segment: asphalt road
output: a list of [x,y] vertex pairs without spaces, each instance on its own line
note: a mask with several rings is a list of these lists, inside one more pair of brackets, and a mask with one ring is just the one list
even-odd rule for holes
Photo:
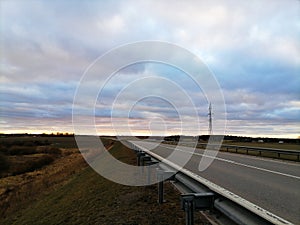
[[[237,154],[231,153],[219,152],[217,156],[210,166],[204,171],[200,172],[198,169],[199,163],[203,155],[203,150],[197,149],[191,157],[190,161],[186,164],[185,168],[222,187],[259,206],[295,224],[300,224],[300,163],[277,160]],[[165,158],[169,156],[174,150],[174,146],[162,144],[151,151]],[[191,149],[186,147],[179,147],[180,154],[190,154]],[[155,143],[145,142],[138,142],[148,149],[152,149]]]

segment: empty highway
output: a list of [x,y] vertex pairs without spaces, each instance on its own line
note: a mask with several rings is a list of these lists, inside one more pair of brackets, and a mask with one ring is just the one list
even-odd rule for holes
[[[181,147],[176,150],[181,154],[192,154],[190,159],[185,168],[218,185],[247,200],[295,224],[300,224],[300,163],[277,160],[237,154],[221,152],[220,151],[212,164],[204,171],[200,172],[198,169],[199,163],[203,155],[203,150],[197,149],[193,154],[190,147]],[[135,142],[140,145],[165,158],[169,156],[174,150],[176,146],[162,144],[154,148],[158,144],[151,142]]]

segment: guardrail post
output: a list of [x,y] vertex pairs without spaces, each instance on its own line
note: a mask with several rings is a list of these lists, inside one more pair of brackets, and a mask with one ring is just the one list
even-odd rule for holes
[[174,172],[172,171],[166,171],[159,169],[157,169],[157,180],[159,181],[158,184],[158,203],[161,204],[164,202],[164,181],[166,180],[170,180],[174,179]]
[[140,166],[141,163],[140,163],[142,155],[143,156],[145,156],[145,153],[143,152],[138,152],[137,155],[137,166]]
[[151,182],[151,177],[153,169],[154,168],[150,166],[155,165],[159,163],[158,161],[146,161],[145,164],[147,167],[147,181],[149,186]]
[[182,209],[186,212],[186,225],[193,225],[194,223],[194,210],[197,209],[201,211],[206,210],[210,210],[213,208],[214,200],[214,193],[210,192],[206,192],[208,193],[194,193],[182,194],[181,197],[181,205]]
[[151,161],[151,157],[146,155],[142,156],[141,155],[142,166],[145,166],[146,164],[146,162],[150,162]]
[[163,181],[159,181],[158,186],[158,203],[161,204],[164,202],[164,195],[163,197],[164,193],[164,185]]
[[161,204],[164,202],[164,182],[163,184],[164,180],[164,171],[159,169],[157,171],[157,178],[159,182],[158,183],[158,203]]
[[141,167],[142,173],[144,173],[144,170],[145,162],[147,162],[151,161],[151,157],[146,155],[140,157],[141,163],[139,164],[143,167]]
[[193,195],[185,194],[187,195],[182,195],[182,208],[186,213],[186,225],[193,225],[194,223],[194,208],[195,210],[194,201],[194,197]]

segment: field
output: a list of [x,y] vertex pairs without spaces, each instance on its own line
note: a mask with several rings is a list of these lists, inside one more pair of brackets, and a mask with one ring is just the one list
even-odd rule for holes
[[[1,152],[0,159],[4,166],[1,167],[0,172],[1,177],[0,182],[0,218],[14,213],[22,208],[27,206],[33,200],[38,199],[41,195],[49,192],[62,185],[74,174],[82,170],[87,166],[76,148],[74,148],[74,139],[70,137],[63,138],[46,138],[11,137],[0,139]],[[60,143],[64,148],[55,147],[56,143]]]
[[77,152],[76,144],[74,138],[70,137],[63,137],[51,138],[51,142],[49,138],[37,137],[9,137],[5,138],[0,138],[0,177],[7,177],[9,176],[23,174],[27,172],[31,172],[41,168],[46,165],[50,164],[57,159],[70,154]]
[[[0,181],[0,207],[1,209],[0,224],[125,224],[185,224],[185,215],[180,206],[180,196],[170,183],[166,183],[165,196],[167,202],[161,205],[157,204],[157,186],[155,185],[144,187],[131,187],[117,184],[107,180],[96,173],[92,169],[87,166],[76,148],[74,148],[74,139],[70,138],[64,138],[55,137],[47,139],[51,144],[46,146],[57,147],[61,152],[55,156],[53,161],[33,171],[15,175],[4,176]],[[113,142],[105,139],[104,144],[110,147],[110,153],[118,159],[126,163],[132,164],[136,164],[136,157],[134,153],[122,145],[118,142]],[[209,224],[201,214],[195,213],[195,224]],[[46,138],[41,138],[35,139],[31,138],[29,139],[17,139],[22,143],[28,141],[37,140],[44,142]],[[14,138],[5,142],[16,142]],[[43,153],[46,155],[53,155],[50,153]],[[35,153],[32,155],[41,154],[41,153]],[[35,149],[39,147],[34,146]]]

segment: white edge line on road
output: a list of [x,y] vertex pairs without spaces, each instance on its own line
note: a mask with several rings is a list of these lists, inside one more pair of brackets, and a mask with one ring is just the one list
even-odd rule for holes
[[[300,166],[300,164],[298,162],[292,161],[285,161],[282,159],[272,158],[268,158],[258,157],[253,155],[237,154],[232,152],[222,151],[220,150],[219,152],[223,154],[229,154],[227,155],[234,154],[235,154],[235,157],[242,157],[246,158],[246,157],[250,159],[251,158],[256,157],[255,159],[257,160],[270,162],[274,162],[278,163],[291,165],[296,166]],[[190,147],[192,146],[186,145],[178,145],[176,146],[185,147]],[[197,147],[195,148],[198,150],[202,150],[204,151],[205,149]],[[164,143],[163,146],[167,145],[171,146],[171,144],[168,144]],[[247,147],[246,145],[245,147]]]
[[240,205],[249,210],[255,214],[260,216],[268,221],[273,223],[275,224],[290,225],[294,224],[264,209],[235,194],[220,186],[211,182],[208,180],[186,169],[181,167],[162,157],[152,152],[144,147],[133,142],[135,141],[129,141],[132,143],[137,146],[142,150],[146,152],[154,157],[159,160],[162,161],[175,169],[193,178],[199,182],[205,185],[210,189],[215,192],[218,193],[232,201]]
[[[172,148],[167,146],[160,146],[163,147],[168,148],[174,150],[183,152],[195,155],[197,155],[209,158],[213,158],[217,160],[226,162],[231,163],[237,165],[246,167],[259,170],[262,171],[271,173],[284,176],[293,178],[298,179],[300,180],[300,177],[294,175],[283,173],[277,171],[273,171],[268,169],[258,167],[246,164],[241,163],[231,160],[225,159],[218,157],[213,157],[209,156],[199,153],[192,152],[186,151],[185,151],[181,149]],[[182,145],[181,147],[183,147]]]

